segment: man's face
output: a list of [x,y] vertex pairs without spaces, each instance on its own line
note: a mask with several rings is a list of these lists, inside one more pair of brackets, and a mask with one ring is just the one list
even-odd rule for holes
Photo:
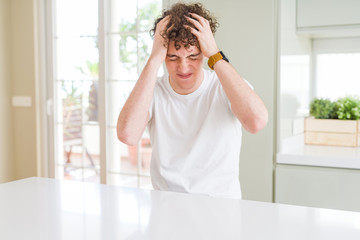
[[199,48],[195,46],[191,46],[186,50],[182,45],[180,49],[176,50],[175,46],[173,41],[169,43],[169,44],[165,61],[166,65],[170,78],[170,83],[174,91],[180,94],[188,94],[193,92],[201,85],[203,78],[202,64],[203,62],[203,55]]

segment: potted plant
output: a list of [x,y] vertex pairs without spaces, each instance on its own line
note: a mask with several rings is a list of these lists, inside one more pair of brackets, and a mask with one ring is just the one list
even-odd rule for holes
[[360,135],[359,131],[360,125],[360,100],[356,97],[348,96],[339,99],[334,102],[328,99],[317,98],[312,101],[310,105],[310,113],[311,117],[305,119],[305,144],[324,145],[343,146],[356,147],[360,146]]

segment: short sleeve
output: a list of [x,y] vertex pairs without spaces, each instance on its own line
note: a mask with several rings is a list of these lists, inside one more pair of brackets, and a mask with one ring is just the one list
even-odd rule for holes
[[251,82],[249,82],[244,78],[243,77],[244,80],[249,86],[253,91],[254,89],[254,87],[249,83]]
[[149,120],[148,121],[150,122],[152,118],[153,113],[152,115],[153,109],[154,99],[154,95],[150,105],[148,112],[149,116]]
[[158,77],[154,87],[154,90],[152,100],[148,111],[149,117],[149,121],[147,122],[150,122],[153,116],[154,105],[156,101],[157,100],[155,100],[158,94],[159,85],[162,79],[162,77]]

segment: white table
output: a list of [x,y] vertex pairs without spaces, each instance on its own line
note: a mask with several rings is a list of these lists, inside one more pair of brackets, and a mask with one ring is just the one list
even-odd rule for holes
[[97,184],[39,178],[30,178],[0,185],[0,240],[52,240],[56,239],[72,240],[97,239],[110,240],[135,239],[174,240],[178,239],[185,240],[210,240],[241,239],[245,240],[268,239],[272,240],[279,239],[287,240],[304,239],[309,240],[330,239],[360,240],[360,213],[335,210],[312,208],[241,200],[222,199],[195,195],[134,189]]

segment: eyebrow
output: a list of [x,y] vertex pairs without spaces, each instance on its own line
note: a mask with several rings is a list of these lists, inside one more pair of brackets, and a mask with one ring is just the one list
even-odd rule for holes
[[171,57],[169,58],[174,57],[179,57],[177,55],[173,54],[167,54],[167,57]]
[[[167,57],[171,58],[176,57],[178,58],[180,56],[173,54],[167,54]],[[196,54],[191,54],[188,56],[186,57],[196,57],[200,55],[202,53],[200,52]]]
[[200,55],[202,53],[200,52],[196,54],[192,54],[187,57],[196,57]]

